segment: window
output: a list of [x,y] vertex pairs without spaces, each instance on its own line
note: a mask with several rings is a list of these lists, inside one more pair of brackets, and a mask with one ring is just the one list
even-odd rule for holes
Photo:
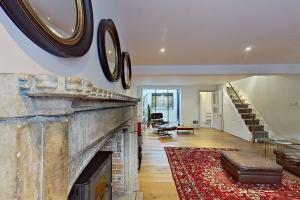
[[173,110],[174,104],[173,93],[152,93],[152,107],[154,107],[159,110]]

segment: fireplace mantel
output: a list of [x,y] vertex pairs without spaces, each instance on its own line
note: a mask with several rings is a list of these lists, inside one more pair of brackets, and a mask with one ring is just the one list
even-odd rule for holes
[[3,163],[0,167],[0,179],[6,181],[0,181],[0,199],[48,199],[65,200],[72,186],[84,168],[96,153],[105,143],[110,138],[119,130],[126,130],[127,136],[125,187],[125,193],[131,193],[138,189],[137,162],[136,106],[139,99],[94,87],[91,82],[75,77],[63,77],[52,75],[5,74],[0,74],[1,87],[0,100],[0,157]]
[[139,99],[128,96],[103,89],[96,87],[90,82],[77,77],[62,77],[54,75],[40,75],[18,74],[0,74],[0,80],[1,98],[2,102],[0,105],[0,118],[20,117],[38,115],[53,115],[70,114],[73,112],[81,110],[88,110],[90,106],[94,109],[99,108],[124,106],[137,104]]

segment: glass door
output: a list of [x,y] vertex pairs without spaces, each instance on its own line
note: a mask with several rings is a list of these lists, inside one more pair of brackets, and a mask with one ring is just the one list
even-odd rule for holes
[[148,114],[149,113],[162,113],[164,121],[168,121],[170,123],[174,124],[178,124],[180,120],[180,112],[179,114],[180,106],[180,90],[176,89],[143,89],[142,106],[143,104],[143,115],[146,119]]

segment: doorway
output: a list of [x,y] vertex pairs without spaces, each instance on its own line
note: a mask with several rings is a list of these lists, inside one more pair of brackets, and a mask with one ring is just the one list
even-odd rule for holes
[[212,107],[213,111],[212,118],[212,128],[213,128],[219,131],[224,131],[223,114],[223,91],[221,90],[219,90],[212,93]]
[[142,102],[143,120],[145,123],[148,119],[148,113],[162,113],[163,115],[163,120],[173,124],[177,124],[180,123],[180,97],[181,93],[180,89],[143,89],[142,92]]
[[212,92],[200,92],[199,96],[200,100],[200,127],[212,127],[212,114],[213,110],[212,105]]

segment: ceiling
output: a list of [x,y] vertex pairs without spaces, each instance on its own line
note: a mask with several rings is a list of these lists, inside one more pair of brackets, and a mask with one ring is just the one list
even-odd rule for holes
[[145,75],[139,75],[137,76],[133,76],[133,80],[132,82],[136,85],[216,85],[238,80],[249,77],[250,76],[236,75],[225,75],[221,76],[201,75],[175,75],[171,76],[167,75],[157,75],[153,76]]
[[[114,4],[114,11],[118,13],[119,19],[126,34],[125,38],[128,51],[131,53],[131,60],[134,65],[189,65],[258,64],[292,64],[300,63],[300,0],[153,0],[147,1],[135,0],[117,1],[110,1],[111,5]],[[251,46],[252,50],[248,52],[244,51],[247,46]],[[160,48],[165,48],[165,52],[161,53]]]

